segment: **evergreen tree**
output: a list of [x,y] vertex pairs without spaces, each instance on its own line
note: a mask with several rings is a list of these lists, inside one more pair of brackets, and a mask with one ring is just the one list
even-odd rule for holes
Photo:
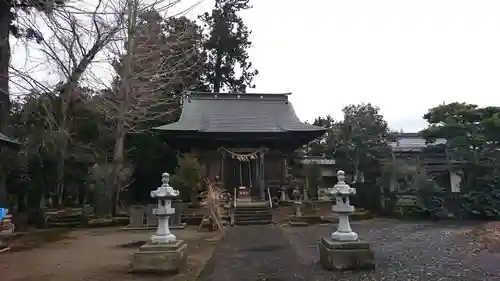
[[[204,44],[208,57],[204,75],[207,90],[212,90],[217,93],[225,89],[237,92],[245,92],[247,87],[254,88],[253,81],[254,76],[258,74],[257,70],[253,69],[252,64],[249,60],[248,49],[253,45],[249,39],[250,32],[239,15],[240,11],[250,9],[249,0],[216,0],[215,5],[210,13],[206,13],[200,16],[200,20],[204,23],[204,27],[207,32]],[[240,76],[236,73],[241,71]]]

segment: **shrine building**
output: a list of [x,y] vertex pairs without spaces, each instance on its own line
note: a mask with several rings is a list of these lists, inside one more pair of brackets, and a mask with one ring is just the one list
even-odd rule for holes
[[201,164],[205,166],[205,176],[213,181],[217,177],[222,180],[225,188],[230,192],[239,187],[249,188],[252,198],[264,200],[267,193],[277,197],[280,189],[285,182],[287,168],[291,155],[295,150],[324,134],[326,129],[301,122],[296,115],[293,107],[288,98],[290,94],[220,93],[190,92],[183,101],[180,119],[177,122],[154,128],[163,133],[169,145],[183,152],[196,152],[199,157]]

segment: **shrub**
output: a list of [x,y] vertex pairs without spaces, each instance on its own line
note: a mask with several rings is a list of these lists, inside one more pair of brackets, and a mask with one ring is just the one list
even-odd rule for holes
[[171,178],[171,185],[176,189],[180,190],[180,199],[184,202],[190,202],[194,203],[197,202],[197,197],[199,193],[203,187],[203,182],[202,177],[203,175],[202,168],[197,158],[192,154],[182,154],[179,159],[178,166],[175,170]]

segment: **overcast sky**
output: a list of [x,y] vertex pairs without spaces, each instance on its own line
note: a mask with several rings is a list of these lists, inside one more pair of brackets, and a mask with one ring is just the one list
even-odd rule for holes
[[[251,61],[260,73],[255,80],[256,86],[255,92],[274,93],[292,92],[291,100],[299,117],[304,121],[312,121],[315,117],[330,114],[338,119],[342,118],[341,108],[346,105],[367,102],[379,106],[391,128],[411,132],[424,128],[426,124],[422,118],[427,109],[443,102],[459,101],[484,105],[499,105],[500,99],[500,0],[258,0],[251,0],[254,8],[243,13],[244,21],[252,31],[253,48],[249,50]],[[186,15],[194,19],[200,13],[211,10],[214,0],[204,0]],[[26,54],[22,46],[14,51],[13,64],[24,64],[25,56],[33,57],[33,50]],[[201,0],[184,0],[178,10],[191,6]],[[103,77],[113,77],[95,66],[93,71]],[[43,70],[40,75],[47,76],[47,71]]]
[[[426,124],[422,118],[427,109],[443,102],[461,101],[484,105],[499,105],[500,99],[500,0],[307,0],[253,0],[254,8],[243,15],[245,21],[253,33],[251,37],[254,45],[250,52],[251,60],[260,72],[256,80],[256,92],[292,92],[291,100],[299,117],[303,120],[312,120],[316,116],[330,114],[338,118],[342,117],[341,108],[347,104],[369,102],[378,106],[392,128],[410,132],[424,128]],[[212,1],[206,0],[191,13],[211,9]]]

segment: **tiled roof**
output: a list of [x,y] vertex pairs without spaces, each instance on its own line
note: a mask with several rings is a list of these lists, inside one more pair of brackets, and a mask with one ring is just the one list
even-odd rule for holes
[[195,92],[189,94],[183,104],[181,116],[178,122],[157,127],[154,129],[166,131],[189,131],[213,133],[229,133],[233,132],[258,133],[291,132],[289,131],[302,132],[325,132],[326,129],[301,122],[296,115],[293,106],[288,100],[288,94],[210,93],[203,93]]
[[[430,144],[426,144],[426,140],[424,138],[420,137],[418,133],[406,133],[398,136],[398,138],[396,142],[390,143],[390,144],[394,151],[419,151],[428,146]],[[442,144],[446,143],[446,139],[437,139],[435,143],[433,144]]]

